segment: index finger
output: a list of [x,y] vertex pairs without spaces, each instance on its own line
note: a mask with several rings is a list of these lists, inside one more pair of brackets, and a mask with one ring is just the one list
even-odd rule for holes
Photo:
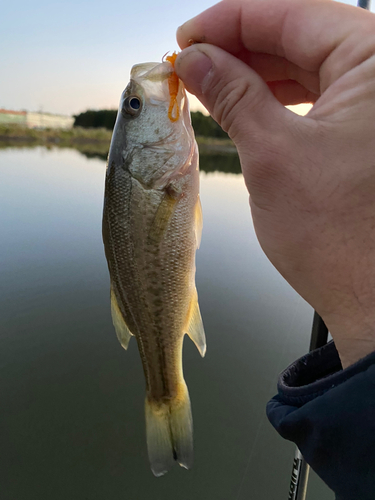
[[213,44],[249,63],[252,53],[263,53],[284,58],[306,71],[319,72],[324,62],[328,62],[321,83],[323,90],[343,74],[362,62],[375,52],[375,15],[358,8],[328,0],[224,0],[205,11],[186,23],[178,29],[177,38],[180,48],[185,48],[193,41]]

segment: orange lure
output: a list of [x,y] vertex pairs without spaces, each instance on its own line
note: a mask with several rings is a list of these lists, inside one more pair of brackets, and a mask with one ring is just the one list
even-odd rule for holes
[[[168,83],[170,98],[170,102],[168,111],[168,115],[169,119],[173,122],[178,121],[180,113],[179,108],[177,101],[177,96],[179,88],[179,79],[176,73],[174,71],[168,79]],[[166,56],[166,60],[170,62],[174,69],[174,64],[177,57],[177,53],[175,52],[170,56]]]

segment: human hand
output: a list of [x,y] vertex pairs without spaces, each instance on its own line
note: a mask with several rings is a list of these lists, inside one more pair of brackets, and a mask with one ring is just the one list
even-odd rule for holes
[[[182,50],[177,59],[175,67],[187,90],[196,95],[235,143],[240,157],[244,178],[250,194],[250,204],[256,232],[260,243],[268,258],[295,290],[311,304],[323,318],[333,337],[344,367],[349,365],[375,350],[375,23],[375,15],[361,9],[326,0],[224,0],[186,23],[177,31],[177,38]],[[305,117],[295,115],[283,105],[311,102],[315,105]],[[191,40],[202,43],[189,46]]]

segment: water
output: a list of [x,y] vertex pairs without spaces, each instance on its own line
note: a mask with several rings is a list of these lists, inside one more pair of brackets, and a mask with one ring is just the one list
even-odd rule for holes
[[[278,436],[265,417],[265,403],[274,394],[278,372],[307,350],[313,311],[283,280],[264,256],[255,238],[248,207],[248,197],[241,175],[201,172],[201,192],[204,220],[202,244],[197,256],[197,285],[208,345],[206,358],[202,359],[190,339],[184,338],[184,370],[192,402],[195,431],[195,467],[189,472],[176,467],[164,477],[156,479],[149,470],[144,431],[144,379],[134,339],[126,353],[119,345],[111,323],[109,297],[109,279],[101,238],[101,219],[105,162],[99,159],[90,159],[73,150],[19,149],[0,149],[0,252],[1,270],[0,293],[0,368],[1,428],[0,473],[2,500],[246,500],[287,500],[294,446]],[[333,494],[314,474],[309,483],[308,500],[333,500]],[[206,170],[214,170],[212,160]]]

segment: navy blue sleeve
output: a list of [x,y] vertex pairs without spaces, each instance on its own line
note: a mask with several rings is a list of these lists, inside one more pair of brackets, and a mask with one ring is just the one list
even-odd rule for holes
[[307,462],[335,493],[337,500],[375,500],[375,352],[369,355],[343,371],[334,342],[328,344],[304,356],[292,364],[280,375],[278,383],[278,394],[267,404],[267,414],[271,423],[282,437],[296,443]]

